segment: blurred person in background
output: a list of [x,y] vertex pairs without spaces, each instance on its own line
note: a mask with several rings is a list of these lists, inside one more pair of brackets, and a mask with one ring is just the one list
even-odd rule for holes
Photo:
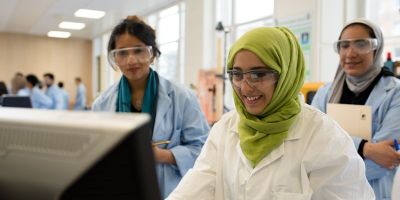
[[85,110],[86,106],[86,89],[80,77],[76,77],[75,79],[75,83],[77,87],[76,94],[76,96],[74,106],[74,110]]
[[55,78],[53,74],[51,73],[45,73],[44,76],[44,83],[46,87],[46,89],[45,93],[48,97],[52,99],[52,105],[50,108],[50,109],[61,110],[65,107],[63,95],[61,91],[58,87],[58,86],[54,84],[55,80]]
[[4,81],[0,81],[0,96],[7,94],[8,94],[8,90],[6,85]]
[[30,74],[26,76],[26,88],[28,88],[29,94],[33,108],[44,109],[50,109],[53,103],[52,104],[52,99],[50,98],[46,95],[44,93],[39,87],[39,80],[35,75],[31,74]]
[[63,108],[64,110],[68,110],[69,106],[69,95],[67,91],[66,91],[64,87],[64,83],[60,81],[59,83],[58,81],[58,86],[60,90],[61,94],[62,92],[64,104]]
[[23,74],[19,72],[18,71],[12,79],[11,82],[11,93],[12,95],[23,96],[29,96],[29,92],[27,88],[24,86],[26,86],[26,82],[25,78]]

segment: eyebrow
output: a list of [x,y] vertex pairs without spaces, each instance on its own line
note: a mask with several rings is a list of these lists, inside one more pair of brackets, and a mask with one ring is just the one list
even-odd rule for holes
[[145,47],[145,45],[139,44],[131,46],[122,46],[118,48],[115,49],[122,49],[134,47]]
[[[255,67],[251,67],[250,70],[267,69],[271,69],[265,66],[253,66]],[[242,69],[241,68],[237,66],[233,66],[233,69],[236,70],[242,71]]]

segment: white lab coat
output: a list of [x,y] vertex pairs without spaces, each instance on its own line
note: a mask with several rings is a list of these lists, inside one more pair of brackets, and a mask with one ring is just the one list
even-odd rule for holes
[[400,171],[398,167],[396,170],[396,171],[393,182],[393,187],[390,189],[392,190],[391,195],[392,200],[400,200]]
[[224,199],[235,200],[247,199],[256,200],[296,200],[315,199],[320,200],[327,199],[331,200],[338,199],[364,200],[375,199],[373,191],[366,179],[364,163],[358,155],[351,139],[348,134],[326,115],[316,109],[302,103],[302,111],[290,129],[288,136],[284,143],[268,155],[254,168],[244,155],[240,147],[237,127],[239,117],[235,110],[225,114],[221,120],[215,124],[193,168],[184,177],[178,186],[168,198],[169,200],[182,199],[196,200],[200,199],[209,200],[213,199],[220,200]]

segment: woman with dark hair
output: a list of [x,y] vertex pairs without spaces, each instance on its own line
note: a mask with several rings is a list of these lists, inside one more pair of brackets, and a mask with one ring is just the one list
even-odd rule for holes
[[190,90],[165,79],[157,74],[150,66],[154,61],[161,54],[156,43],[156,35],[154,30],[148,25],[136,16],[129,16],[121,22],[113,29],[108,46],[108,59],[110,63],[115,69],[119,69],[122,73],[120,81],[109,88],[96,99],[92,107],[94,111],[131,112],[141,112],[151,114],[152,134],[152,139],[154,143],[161,141],[168,141],[168,144],[153,145],[153,149],[157,165],[157,171],[158,179],[162,195],[165,197],[174,189],[188,169],[192,167],[203,145],[209,131],[209,127],[203,114],[200,109],[197,98]]
[[11,93],[12,95],[23,96],[28,96],[29,94],[29,92],[25,86],[26,86],[26,82],[25,78],[23,74],[19,72],[18,71],[12,79],[11,82]]
[[0,82],[0,96],[5,95],[3,94],[8,94],[8,92],[5,82],[1,81]]
[[52,105],[52,99],[47,96],[40,88],[39,90],[39,80],[35,75],[31,74],[30,74],[26,76],[26,87],[28,90],[32,105],[33,108],[44,109],[50,109]]
[[319,89],[313,100],[312,105],[325,112],[328,103],[332,103],[366,105],[371,106],[372,112],[372,139],[369,141],[353,136],[353,140],[356,148],[359,154],[364,160],[366,168],[366,175],[369,182],[373,188],[377,199],[390,199],[393,180],[396,169],[400,162],[400,153],[396,152],[394,145],[394,140],[400,138],[400,81],[393,76],[392,72],[383,67],[382,58],[382,54],[384,43],[382,32],[378,26],[364,19],[357,19],[345,25],[340,34],[339,39],[334,46],[335,51],[339,54],[340,60],[338,68],[333,82]]

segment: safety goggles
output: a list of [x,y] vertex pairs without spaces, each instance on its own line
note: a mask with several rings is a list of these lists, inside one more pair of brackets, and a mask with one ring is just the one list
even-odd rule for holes
[[227,72],[229,76],[231,82],[233,86],[241,88],[242,84],[243,84],[244,80],[252,87],[258,87],[262,86],[263,83],[270,82],[274,82],[274,83],[278,80],[279,76],[278,72],[274,70],[270,69],[258,69],[250,70],[246,72],[242,72],[241,70],[232,69],[234,70],[228,70]]
[[109,52],[108,58],[113,67],[117,66],[120,67],[125,65],[129,62],[138,63],[146,63],[148,62],[152,59],[153,55],[152,48],[151,46],[141,46],[137,47],[132,47],[119,49],[115,49]]
[[335,42],[334,44],[334,48],[335,52],[340,53],[344,53],[348,52],[350,48],[355,52],[359,54],[365,54],[377,49],[378,45],[378,40],[374,38],[366,38],[362,39],[356,39],[340,40]]

